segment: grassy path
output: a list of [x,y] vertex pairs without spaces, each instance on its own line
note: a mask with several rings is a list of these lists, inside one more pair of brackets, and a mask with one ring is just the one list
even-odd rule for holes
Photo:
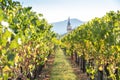
[[71,66],[69,62],[66,58],[62,50],[60,48],[55,55],[55,59],[51,73],[51,77],[50,80],[77,80],[77,76],[75,75]]

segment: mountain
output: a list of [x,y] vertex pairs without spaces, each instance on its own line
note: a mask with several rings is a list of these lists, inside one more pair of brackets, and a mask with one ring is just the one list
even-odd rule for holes
[[[59,34],[63,34],[67,32],[67,24],[68,20],[63,20],[65,21],[62,21],[51,23],[53,26],[52,30]],[[75,18],[71,19],[70,20],[72,28],[73,29],[84,23],[84,22]]]

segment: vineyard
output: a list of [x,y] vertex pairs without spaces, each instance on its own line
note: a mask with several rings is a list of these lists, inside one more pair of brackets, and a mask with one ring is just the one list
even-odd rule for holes
[[55,50],[57,45],[55,44],[59,41],[56,38],[56,34],[53,32],[51,30],[52,25],[48,24],[46,20],[43,17],[42,19],[42,14],[38,14],[34,12],[31,11],[31,7],[22,7],[19,2],[14,2],[11,0],[0,0],[0,80],[7,80],[16,79],[20,80],[22,79],[27,80],[27,78],[34,80],[39,74],[46,61],[50,54],[54,53],[54,49]]
[[[62,56],[59,59],[65,58],[64,54],[65,55],[67,55],[71,56],[71,60],[76,62],[75,63],[80,67],[78,68],[84,72],[82,73],[86,73],[89,79],[90,80],[120,80],[120,11],[115,12],[111,11],[107,13],[101,18],[95,18],[88,22],[82,25],[68,33],[59,39],[58,40],[58,35],[51,30],[53,26],[47,22],[47,20],[43,18],[43,15],[32,11],[32,7],[22,7],[21,3],[20,2],[9,0],[0,0],[0,80],[34,80],[38,78],[48,59],[51,54],[53,55]],[[67,69],[63,64],[68,63],[65,59],[61,60],[61,61],[63,69]],[[56,51],[58,50],[62,53],[61,49],[62,51],[63,49],[64,55],[61,54]],[[53,76],[51,80],[56,80]],[[57,62],[57,60],[55,57],[55,62]],[[74,71],[70,70],[70,72],[68,71],[69,73]],[[67,64],[67,67],[71,65]],[[53,68],[53,72],[54,70],[58,70]],[[76,80],[76,76],[71,74],[70,75],[75,76]],[[65,74],[60,73],[64,76]],[[69,69],[72,69],[71,66]],[[67,79],[69,79],[69,75],[68,77]],[[54,72],[51,73],[55,74]]]
[[101,18],[97,18],[93,19],[90,21],[80,26],[72,31],[68,34],[67,34],[63,37],[62,37],[61,41],[66,45],[64,49],[65,53],[72,56],[71,57],[80,67],[82,71],[87,73],[87,74],[91,80],[120,80],[120,11],[115,12],[111,11]]

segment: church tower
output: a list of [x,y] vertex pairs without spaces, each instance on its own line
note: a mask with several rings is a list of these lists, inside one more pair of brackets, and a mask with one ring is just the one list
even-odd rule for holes
[[67,28],[67,32],[69,32],[73,29],[72,28],[70,21],[70,16],[68,19]]

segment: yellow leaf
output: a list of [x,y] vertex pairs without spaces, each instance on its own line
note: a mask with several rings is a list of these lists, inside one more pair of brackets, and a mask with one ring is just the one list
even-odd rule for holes
[[101,65],[99,68],[99,71],[103,71],[103,67]]
[[3,68],[3,72],[11,71],[11,70],[7,65]]
[[30,70],[33,66],[31,65],[29,65]]
[[14,61],[15,59],[16,64],[18,61],[19,57],[20,56],[16,55]]
[[44,61],[47,61],[47,58],[45,58]]
[[120,46],[117,46],[118,51],[120,51]]
[[0,44],[0,50],[2,50],[2,46]]

